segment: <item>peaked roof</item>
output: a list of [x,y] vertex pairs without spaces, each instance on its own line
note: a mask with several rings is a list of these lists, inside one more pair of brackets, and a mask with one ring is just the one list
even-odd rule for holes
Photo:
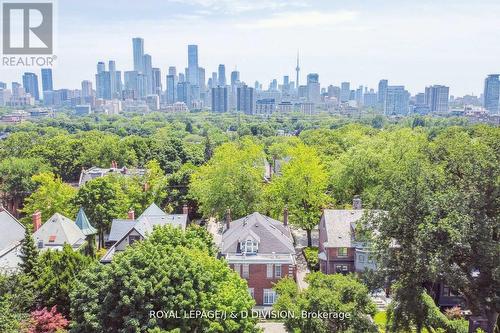
[[43,224],[33,235],[36,243],[43,241],[44,247],[61,246],[66,243],[74,247],[79,246],[84,242],[85,236],[78,226],[70,219],[56,212],[52,217]]
[[97,231],[90,223],[83,209],[84,208],[80,208],[77,215],[75,222],[75,223],[80,229],[85,236],[92,235],[97,233]]
[[6,210],[2,207],[0,207],[0,251],[6,247],[10,247],[14,244],[20,242],[24,238],[25,228],[17,219]]
[[262,254],[267,253],[295,253],[292,237],[289,228],[280,222],[257,212],[255,212],[247,216],[231,222],[230,228],[225,230],[222,236],[221,253],[236,253],[238,248],[238,243],[244,240],[249,236],[258,241],[259,245],[258,252]]

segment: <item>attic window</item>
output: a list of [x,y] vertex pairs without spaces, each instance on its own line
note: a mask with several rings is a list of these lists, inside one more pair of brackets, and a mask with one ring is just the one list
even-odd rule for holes
[[249,239],[245,240],[247,241],[242,241],[240,244],[241,252],[244,253],[250,254],[253,253],[257,253],[258,249],[258,244],[255,240]]
[[50,237],[49,235],[49,243],[54,243],[56,239],[56,236],[55,235],[51,235]]

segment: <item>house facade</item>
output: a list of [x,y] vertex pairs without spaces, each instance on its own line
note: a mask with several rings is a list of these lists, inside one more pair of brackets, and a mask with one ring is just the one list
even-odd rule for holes
[[21,243],[24,237],[25,231],[25,227],[17,219],[1,206],[0,207],[0,272],[9,273],[13,272],[17,269],[18,265],[21,261],[19,256],[20,254]]
[[117,219],[113,220],[110,232],[106,244],[108,251],[101,259],[101,263],[109,263],[117,252],[124,251],[127,246],[131,245],[135,242],[146,238],[153,230],[155,226],[171,225],[185,230],[188,222],[188,216],[187,207],[184,208],[183,214],[167,214],[153,203],[136,219],[133,211],[128,211],[128,219]]
[[336,210],[332,209],[324,209],[319,225],[319,251],[320,271],[326,274],[340,273],[345,274],[357,272],[362,272],[366,269],[372,270],[376,269],[376,265],[371,255],[370,244],[365,242],[357,241],[355,235],[356,226],[366,212],[361,205],[361,200],[357,196],[353,201],[353,209]]
[[293,243],[293,239],[289,228],[286,214],[283,223],[258,213],[254,213],[237,220],[231,222],[229,217],[226,217],[226,224],[221,238],[220,255],[226,259],[230,267],[242,277],[247,280],[249,293],[254,299],[257,306],[270,306],[275,303],[277,296],[272,287],[282,278],[289,277],[296,280],[297,269],[296,264],[295,249]]

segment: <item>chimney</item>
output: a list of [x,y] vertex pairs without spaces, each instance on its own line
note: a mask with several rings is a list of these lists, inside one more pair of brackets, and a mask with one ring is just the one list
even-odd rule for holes
[[357,196],[354,196],[353,201],[353,209],[356,210],[362,209],[362,201],[359,195],[355,195]]
[[135,214],[133,209],[130,209],[128,212],[128,219],[133,220],[135,220]]
[[289,215],[288,211],[288,207],[286,206],[285,205],[284,212],[284,217],[283,222],[284,226],[288,226],[288,215]]
[[182,210],[183,214],[188,215],[189,213],[189,208],[187,204],[184,204]]
[[33,232],[35,232],[41,227],[42,223],[41,217],[41,213],[38,209],[32,216]]
[[230,228],[231,218],[231,213],[230,208],[227,208],[226,213],[225,219],[226,225],[226,230]]

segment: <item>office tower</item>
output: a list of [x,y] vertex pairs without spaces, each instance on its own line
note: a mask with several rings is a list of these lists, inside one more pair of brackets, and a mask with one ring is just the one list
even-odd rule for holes
[[484,100],[484,106],[487,111],[494,114],[499,113],[500,109],[499,110],[500,88],[500,74],[491,74],[485,79],[484,92],[483,96]]
[[372,108],[377,106],[378,97],[377,93],[374,92],[372,88],[369,92],[365,92],[363,96],[363,103],[364,107],[368,107]]
[[277,91],[278,89],[278,84],[276,79],[274,79],[270,82],[268,90],[273,91]]
[[185,82],[185,75],[183,73],[179,73],[178,80],[178,82]]
[[[175,103],[176,99],[176,83],[175,74],[170,74],[166,76],[166,94],[167,104],[171,104]],[[171,73],[170,70],[168,71]]]
[[362,106],[363,104],[363,86],[359,86],[357,90],[355,92],[355,99],[358,107]]
[[415,104],[418,105],[426,105],[426,94],[424,93],[419,93],[415,95]]
[[206,84],[205,69],[201,67],[199,67],[198,74],[199,72],[198,76],[200,91],[205,92],[206,90]]
[[246,85],[241,85],[243,86],[237,88],[237,110],[240,111],[244,112],[246,114],[253,114],[254,96],[254,88],[249,87]]
[[161,76],[161,72],[159,68],[152,68],[152,93],[157,95],[160,96],[161,96],[162,91]]
[[[227,112],[228,110],[228,90],[226,86],[220,86],[212,88],[211,92],[212,110],[214,112]],[[220,77],[220,71],[219,73],[219,79]]]
[[87,80],[83,80],[81,83],[81,96],[83,99],[87,97],[91,97],[93,95],[92,88],[92,82]]
[[177,74],[176,67],[174,66],[170,66],[168,70],[168,75],[173,75],[175,77]]
[[144,72],[144,40],[141,38],[132,38],[133,46],[133,53],[134,71],[139,72]]
[[191,97],[192,93],[191,92],[191,88],[189,82],[184,81],[182,82],[178,82],[177,85],[177,101],[180,102],[184,102],[188,108],[191,108]]
[[388,84],[388,80],[384,79],[383,79],[379,81],[378,88],[378,103],[380,108],[383,109],[384,109],[385,102],[387,91]]
[[39,93],[38,78],[36,74],[34,73],[29,72],[25,72],[23,76],[23,85],[25,92],[25,93],[29,93],[35,100],[39,100]]
[[408,113],[409,103],[409,93],[406,91],[404,86],[387,86],[386,91],[385,101],[384,106],[385,104],[384,111],[385,115],[405,115]]
[[240,79],[240,72],[236,70],[235,70],[231,72],[231,85],[237,85],[235,84],[239,83]]
[[108,65],[109,74],[110,78],[110,86],[111,98],[113,98],[117,97],[117,85],[116,78],[117,80],[116,69],[116,64],[114,60],[109,60]]
[[199,81],[198,54],[198,46],[196,45],[188,45],[188,70],[189,74],[187,77],[188,82],[192,85],[196,85],[199,86]]
[[310,102],[314,103],[318,103],[321,101],[320,90],[319,75],[316,73],[311,73],[307,75],[307,97]]
[[299,74],[300,70],[299,61],[299,54],[297,51],[297,62],[295,70],[296,70],[296,81],[295,83],[298,89],[299,86]]
[[216,87],[218,85],[219,81],[218,82],[217,72],[212,72],[212,83],[213,87]]
[[152,64],[152,60],[151,55],[147,54],[145,54],[143,58],[143,69],[144,67],[143,74],[145,75],[146,81],[146,95],[153,93]]
[[282,91],[288,93],[290,91],[290,87],[289,76],[287,75],[286,74],[283,78],[283,82]]
[[127,96],[128,96],[134,99],[141,98],[145,96],[145,76],[141,72],[133,71],[125,71],[124,75],[125,85],[125,89],[127,92]]
[[42,91],[52,91],[53,89],[52,69],[50,68],[43,68],[41,69],[42,83]]
[[221,64],[220,64],[218,68],[218,85],[222,87],[226,85],[226,84],[225,65]]
[[341,103],[348,102],[350,99],[350,82],[342,82],[341,85],[340,97],[340,101]]
[[5,89],[3,90],[7,89],[7,84],[4,82],[0,82],[0,89]]
[[21,84],[17,82],[12,82],[11,87],[12,85],[12,97],[16,98],[24,95],[24,90]]
[[444,86],[440,85],[433,85],[425,88],[425,103],[429,108],[430,112],[449,112],[449,87]]
[[104,62],[98,62],[97,67],[97,74],[95,75],[96,81],[96,97],[104,99],[111,99],[111,79],[110,72],[105,70],[105,66]]
[[254,87],[255,91],[260,90],[260,85],[259,81],[256,80],[254,84]]

